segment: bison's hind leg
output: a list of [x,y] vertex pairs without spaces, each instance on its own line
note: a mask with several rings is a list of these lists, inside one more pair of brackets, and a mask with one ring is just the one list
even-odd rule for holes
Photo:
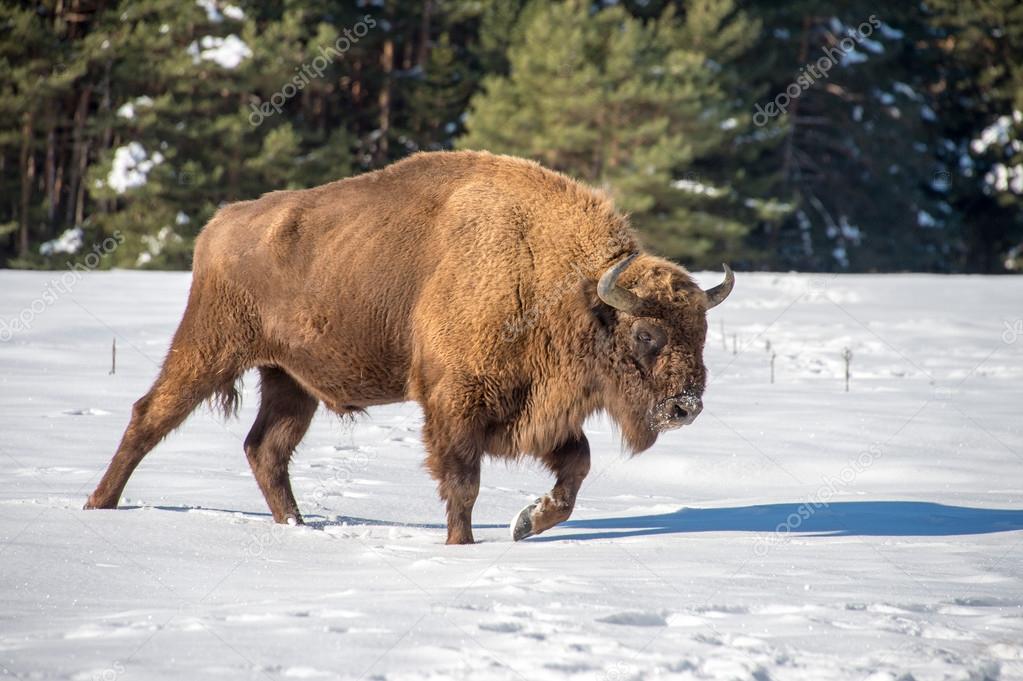
[[293,451],[308,429],[319,402],[307,392],[286,372],[276,367],[261,367],[260,372],[261,405],[256,420],[244,443],[245,451],[252,470],[276,522],[281,523],[301,523],[302,519],[291,486],[288,468]]
[[241,368],[211,352],[205,352],[182,329],[188,329],[184,322],[175,338],[157,379],[147,394],[134,403],[131,418],[116,452],[103,477],[85,504],[86,509],[115,508],[129,478],[144,457],[171,431],[179,426],[200,403],[217,395],[222,406],[233,402],[236,393],[235,384],[241,373]]

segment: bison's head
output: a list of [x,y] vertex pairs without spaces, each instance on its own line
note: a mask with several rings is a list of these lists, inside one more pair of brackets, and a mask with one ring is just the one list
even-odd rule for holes
[[691,424],[701,411],[706,379],[703,352],[707,330],[706,310],[721,303],[730,293],[734,284],[734,276],[726,264],[724,283],[705,291],[699,288],[685,270],[665,260],[645,255],[634,263],[637,254],[632,254],[610,267],[597,282],[593,309],[605,333],[610,387],[609,408],[622,428],[627,442],[634,451],[641,451],[652,445],[660,432]]

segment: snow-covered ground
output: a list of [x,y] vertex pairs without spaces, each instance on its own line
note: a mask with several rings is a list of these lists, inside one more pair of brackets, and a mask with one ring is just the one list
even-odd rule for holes
[[[149,387],[184,305],[189,277],[180,273],[90,273],[53,293],[54,273],[3,272],[0,282],[0,676],[31,679],[598,679],[604,681],[655,678],[789,680],[1023,679],[1023,277],[740,275],[733,298],[712,313],[706,357],[712,376],[703,414],[693,426],[664,436],[652,450],[628,460],[610,424],[599,418],[587,427],[595,460],[572,521],[532,540],[511,543],[506,523],[552,481],[536,467],[487,464],[476,510],[475,546],[444,546],[443,510],[422,464],[421,416],[415,404],[378,408],[353,425],[320,413],[292,465],[294,485],[311,527],[273,526],[240,447],[258,402],[250,377],[240,421],[222,422],[200,411],[147,458],[129,483],[120,511],[79,510],[113,453],[134,401]],[[852,350],[851,391],[844,392],[843,349]],[[110,345],[117,338],[117,372],[110,376]],[[774,385],[770,381],[770,354],[776,353]]]

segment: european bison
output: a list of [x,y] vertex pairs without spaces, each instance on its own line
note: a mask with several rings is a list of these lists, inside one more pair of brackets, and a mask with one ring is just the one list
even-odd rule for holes
[[447,506],[447,543],[472,543],[471,512],[478,492],[482,456],[537,456],[557,477],[552,491],[524,509],[512,526],[514,540],[537,534],[568,518],[591,461],[582,425],[586,416],[603,409],[617,422],[631,451],[648,449],[662,431],[691,423],[701,410],[706,374],[702,356],[707,328],[706,311],[728,297],[735,279],[726,265],[724,283],[703,292],[682,267],[642,252],[626,220],[601,193],[530,161],[478,152],[420,153],[381,170],[307,190],[274,192],[220,209],[196,242],[193,279],[187,307],[155,385],[138,402],[109,468],[85,508],[115,508],[127,480],[144,456],[205,399],[213,399],[227,414],[236,408],[236,380],[250,367],[260,370],[261,405],[243,448],[276,522],[302,522],[287,472],[291,455],[306,431],[320,402],[337,414],[352,414],[377,405],[415,399],[423,408],[426,463]]

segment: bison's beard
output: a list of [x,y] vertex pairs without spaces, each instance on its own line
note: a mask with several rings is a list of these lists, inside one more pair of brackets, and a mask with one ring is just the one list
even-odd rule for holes
[[647,426],[645,415],[644,417],[638,420],[631,419],[622,425],[623,438],[628,448],[634,455],[651,448],[658,438],[658,432],[653,430]]
[[635,455],[648,449],[656,442],[659,432],[651,427],[649,423],[648,412],[646,408],[637,408],[620,400],[616,400],[613,404],[609,405],[607,410],[609,414],[621,430],[623,441],[629,451]]

